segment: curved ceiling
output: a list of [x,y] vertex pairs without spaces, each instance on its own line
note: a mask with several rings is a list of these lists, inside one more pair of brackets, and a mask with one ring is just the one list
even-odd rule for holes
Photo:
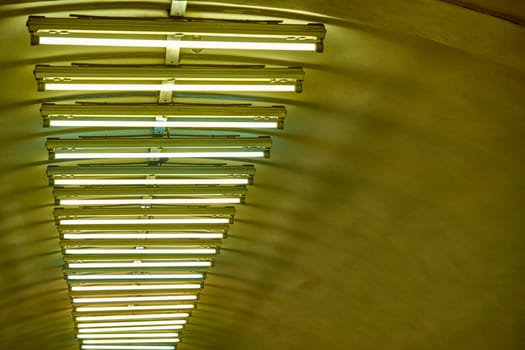
[[[284,16],[326,22],[328,31],[324,54],[217,56],[182,57],[189,62],[219,59],[224,61],[301,65],[307,70],[303,93],[296,96],[203,96],[203,102],[218,97],[226,101],[246,100],[287,105],[288,114],[284,131],[268,133],[274,140],[271,159],[257,162],[256,185],[250,189],[246,205],[238,208],[237,219],[203,291],[199,307],[193,315],[178,349],[383,349],[522,349],[525,308],[525,269],[523,228],[525,100],[525,8],[522,2],[481,0],[465,2],[417,1],[284,1],[229,1],[234,6],[222,11],[241,19],[257,14]],[[42,129],[39,104],[45,101],[79,100],[88,96],[37,93],[32,71],[35,63],[96,62],[110,58],[85,48],[59,50],[30,46],[25,24],[28,14],[83,13],[92,5],[79,1],[5,3],[0,10],[0,31],[4,45],[0,57],[2,68],[1,166],[0,287],[0,347],[7,349],[78,349],[52,212],[53,200],[44,170],[48,162],[44,144],[47,136],[75,135],[78,130],[59,131]],[[123,2],[133,10],[128,13],[163,15],[169,1],[132,2],[104,1],[96,5],[118,15]],[[161,62],[162,52],[120,51],[111,57],[114,62]],[[189,1],[189,14],[222,8]],[[153,96],[136,96],[136,101],[150,101]],[[272,7],[248,9],[247,5]],[[119,96],[96,96],[102,100]]]

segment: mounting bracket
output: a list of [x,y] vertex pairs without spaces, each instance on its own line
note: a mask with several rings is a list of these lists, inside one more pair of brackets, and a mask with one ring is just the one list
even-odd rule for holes
[[182,17],[185,15],[187,4],[187,0],[172,0],[171,3],[169,15],[172,16]]

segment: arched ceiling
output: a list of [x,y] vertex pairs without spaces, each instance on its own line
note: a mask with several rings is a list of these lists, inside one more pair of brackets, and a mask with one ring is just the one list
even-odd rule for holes
[[[324,54],[251,54],[246,57],[202,56],[198,59],[220,58],[226,61],[283,64],[303,64],[306,70],[304,93],[294,96],[250,96],[251,101],[287,104],[288,115],[284,131],[267,133],[273,137],[272,158],[257,163],[256,185],[250,189],[247,204],[238,208],[237,219],[203,291],[200,305],[186,330],[179,350],[222,349],[234,350],[283,349],[523,349],[525,304],[525,269],[523,228],[525,100],[525,8],[522,2],[482,0],[465,2],[417,1],[228,1],[235,6],[226,11],[240,19],[259,12],[326,22],[328,31]],[[53,201],[45,172],[47,156],[44,144],[47,136],[75,135],[76,130],[61,132],[42,128],[38,105],[53,98],[64,100],[64,94],[37,93],[32,71],[36,63],[95,62],[108,58],[85,48],[59,50],[30,46],[25,24],[28,14],[79,13],[94,5],[78,1],[42,2],[4,1],[0,11],[2,81],[0,130],[1,146],[0,267],[0,347],[4,349],[78,349],[52,211]],[[94,7],[106,6],[110,12],[124,5],[136,9],[129,14],[164,14],[168,1],[132,2],[102,1]],[[134,52],[137,61],[158,62],[161,53]],[[191,1],[187,10],[200,11],[212,5]],[[113,61],[130,62],[130,52],[124,52]],[[272,7],[246,10],[246,5]]]

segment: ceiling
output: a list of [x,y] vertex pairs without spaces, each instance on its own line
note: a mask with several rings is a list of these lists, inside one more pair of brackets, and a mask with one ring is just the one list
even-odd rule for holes
[[[523,210],[525,167],[525,98],[525,3],[520,1],[396,1],[330,0],[230,1],[227,9],[216,3],[189,1],[188,15],[211,16],[213,11],[242,19],[260,15],[324,22],[328,31],[324,54],[282,54],[252,53],[243,57],[224,53],[182,57],[188,63],[218,60],[225,62],[303,65],[307,73],[302,95],[180,96],[181,102],[198,97],[198,101],[244,101],[287,105],[288,113],[284,130],[264,133],[273,137],[272,158],[257,162],[256,184],[250,188],[246,205],[238,208],[235,222],[202,292],[201,301],[185,331],[179,350],[340,349],[522,349],[525,343],[525,244]],[[85,13],[120,15],[164,15],[170,1],[100,1],[92,4],[84,1],[2,1],[0,8],[0,34],[4,44],[1,52],[0,193],[4,205],[0,206],[0,347],[4,349],[78,349],[52,212],[53,200],[44,168],[49,164],[44,144],[47,137],[76,136],[79,131],[43,129],[38,105],[43,101],[121,100],[122,96],[94,96],[37,92],[32,70],[37,63],[64,64],[68,62],[162,63],[162,52],[120,50],[109,55],[93,49],[30,47],[25,22],[29,14],[58,15]],[[154,101],[154,95],[133,96],[134,101]]]

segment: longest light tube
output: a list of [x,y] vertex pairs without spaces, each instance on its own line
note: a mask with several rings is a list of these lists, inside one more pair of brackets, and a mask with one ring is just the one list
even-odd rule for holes
[[139,18],[132,19],[128,18],[49,18],[38,16],[30,16],[27,23],[31,38],[31,45],[56,45],[134,47],[165,48],[200,49],[255,50],[313,51],[322,52],[326,28],[321,24],[298,24],[264,23],[257,21],[223,21],[219,20],[209,21],[194,19],[190,21],[172,18],[164,20]]

